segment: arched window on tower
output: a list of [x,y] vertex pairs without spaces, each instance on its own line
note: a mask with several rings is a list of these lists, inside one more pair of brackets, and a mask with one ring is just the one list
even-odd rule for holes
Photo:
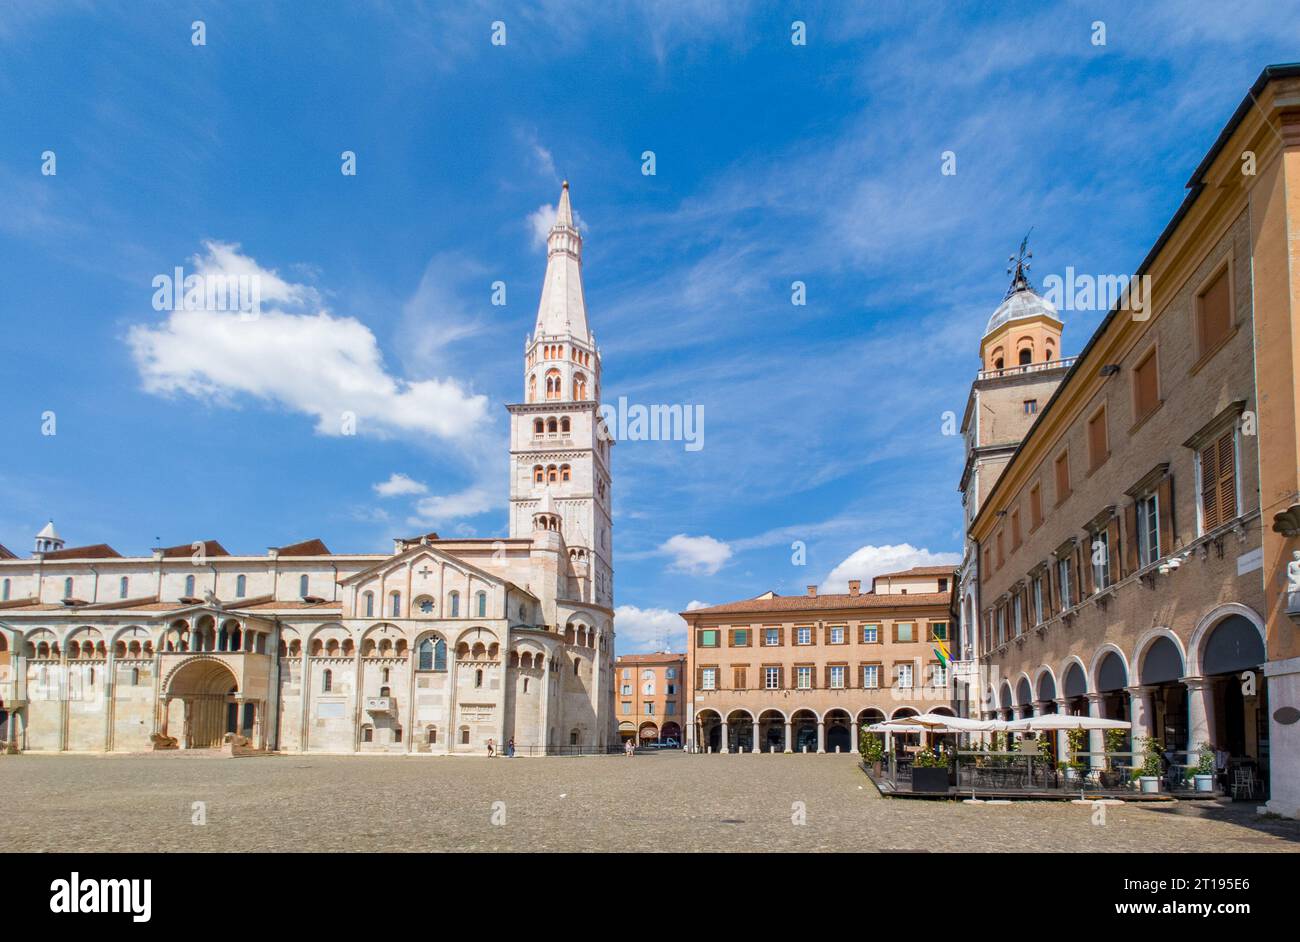
[[560,429],[563,433],[570,433],[571,429],[571,422],[568,416],[561,418]]
[[552,369],[547,372],[545,380],[546,386],[546,399],[551,400],[557,400],[561,398],[562,389],[561,382],[561,377],[558,370]]
[[399,592],[393,592],[391,595],[391,611],[392,617],[400,617],[401,611],[401,597]]
[[554,465],[547,466],[547,482],[558,482],[558,468]]
[[460,596],[458,591],[453,590],[449,595],[448,600],[448,609],[449,617],[455,618],[459,616],[459,608]]
[[366,617],[374,617],[374,593],[369,591],[364,594],[364,609]]
[[536,397],[536,374],[530,374],[528,379],[527,398],[529,402],[535,401]]
[[1032,348],[1025,348],[1019,351],[1018,360],[1019,365],[1029,365],[1032,361]]
[[486,617],[487,611],[487,595],[485,591],[479,591],[476,595],[476,613],[478,617]]
[[299,594],[301,598],[309,595],[309,580],[307,574],[301,574],[299,582]]
[[127,599],[129,595],[129,577],[124,576],[119,579],[119,599]]
[[195,589],[195,575],[188,575],[185,580],[185,597],[194,597]]
[[568,482],[571,477],[571,469],[569,464],[561,465],[560,474],[561,481]]
[[535,465],[533,469],[533,479],[534,483],[544,483],[544,468],[540,465]]
[[236,590],[235,594],[237,598],[242,598],[246,597],[246,576],[240,574],[236,580]]
[[542,435],[544,431],[544,421],[541,417],[534,419],[534,435]]
[[556,433],[558,428],[556,417],[552,417],[547,420],[547,433]]
[[580,401],[586,400],[587,396],[587,380],[585,374],[577,372],[574,376],[574,399]]
[[332,671],[329,669],[325,669],[322,674],[322,692],[328,693],[332,691]]

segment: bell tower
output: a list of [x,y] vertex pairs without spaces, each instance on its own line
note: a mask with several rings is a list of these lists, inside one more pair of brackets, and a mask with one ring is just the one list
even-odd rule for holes
[[613,608],[611,483],[610,464],[612,442],[600,417],[601,355],[588,325],[581,275],[582,237],[574,221],[567,180],[562,187],[556,218],[547,238],[547,265],[535,326],[524,345],[524,402],[507,406],[511,419],[510,537],[527,538],[534,533],[534,516],[545,501],[548,515],[557,520],[566,545],[587,562],[584,577],[572,577],[572,593],[600,605]]

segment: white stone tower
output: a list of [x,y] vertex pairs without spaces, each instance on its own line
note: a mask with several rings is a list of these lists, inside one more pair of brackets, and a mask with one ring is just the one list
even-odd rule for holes
[[547,267],[534,331],[525,341],[524,403],[507,406],[511,416],[511,446],[510,537],[529,538],[534,532],[533,515],[548,492],[572,558],[585,562],[585,572],[571,571],[569,597],[613,608],[610,441],[600,417],[601,358],[593,334],[589,331],[581,275],[582,238],[573,221],[567,180],[563,185],[556,220],[547,239]]

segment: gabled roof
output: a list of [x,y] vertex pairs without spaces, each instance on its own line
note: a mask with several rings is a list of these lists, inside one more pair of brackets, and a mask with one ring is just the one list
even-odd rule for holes
[[13,553],[0,543],[0,559],[16,559],[20,557]]
[[321,539],[310,539],[303,541],[283,546],[277,548],[280,556],[313,556],[332,555]]
[[[162,553],[163,558],[181,558],[191,556],[195,550],[192,543],[163,548]],[[229,556],[229,552],[216,540],[206,540],[201,542],[204,556],[214,557]]]
[[87,546],[68,548],[44,554],[44,560],[67,560],[113,558],[122,558],[120,554],[109,545],[101,543]]
[[[454,564],[474,573],[487,581],[508,586],[513,585],[509,580],[497,574],[479,567],[433,544],[417,544],[403,550],[347,577],[338,580],[338,585],[348,585],[362,582],[387,569],[401,566],[405,560],[421,553],[426,553]],[[519,591],[536,598],[533,593],[525,589],[515,586]]]

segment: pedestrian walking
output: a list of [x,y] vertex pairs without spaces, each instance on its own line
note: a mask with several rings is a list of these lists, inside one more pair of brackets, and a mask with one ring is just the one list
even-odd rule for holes
[[489,758],[495,757],[495,747],[493,739],[489,738],[487,742],[487,750]]
[[628,739],[625,743],[625,755],[628,757],[633,757],[635,750],[633,739]]
[[512,736],[508,741],[507,748],[507,757],[515,757],[515,744]]

